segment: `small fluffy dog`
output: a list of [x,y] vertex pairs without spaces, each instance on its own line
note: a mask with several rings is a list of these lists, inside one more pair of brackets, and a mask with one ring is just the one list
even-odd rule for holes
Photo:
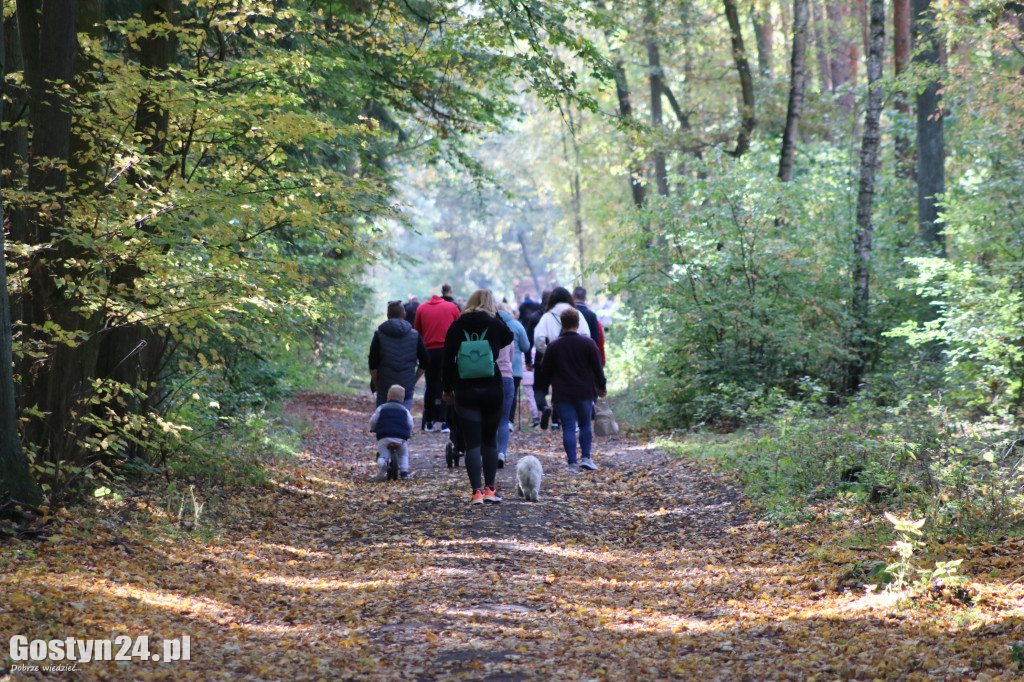
[[516,468],[516,475],[517,479],[516,492],[520,497],[524,497],[528,501],[537,502],[541,483],[543,475],[543,471],[541,463],[535,456],[528,455],[519,459]]

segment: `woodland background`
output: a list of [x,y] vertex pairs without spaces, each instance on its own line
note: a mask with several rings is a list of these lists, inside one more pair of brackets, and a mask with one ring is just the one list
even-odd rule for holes
[[1024,395],[1024,236],[1021,136],[1024,108],[1024,5],[984,0],[507,1],[20,0],[4,2],[2,176],[6,281],[0,297],[0,505],[43,508],[110,493],[120,479],[162,472],[190,479],[259,483],[263,458],[287,454],[295,439],[275,409],[296,388],[363,389],[365,348],[386,299],[430,295],[446,280],[464,295],[482,285],[512,299],[517,282],[584,284],[597,301],[616,298],[609,369],[620,414],[635,427],[656,428],[668,446],[733,472],[781,519],[800,518],[809,499],[909,508],[936,530],[1006,529],[1020,526],[1022,482],[1019,422]]

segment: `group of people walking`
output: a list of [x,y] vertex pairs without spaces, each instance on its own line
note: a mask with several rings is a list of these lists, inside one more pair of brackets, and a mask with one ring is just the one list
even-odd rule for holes
[[[421,375],[427,377],[421,430],[450,431],[449,415],[454,415],[465,455],[465,465],[473,493],[472,504],[500,503],[495,484],[497,469],[504,466],[518,388],[525,385],[535,425],[546,428],[553,422],[559,425],[570,471],[598,468],[591,456],[594,399],[606,395],[603,330],[595,315],[585,307],[586,292],[581,286],[571,293],[564,287],[553,287],[538,304],[528,298],[519,308],[519,320],[508,303],[496,301],[490,290],[476,289],[461,308],[451,296],[451,286],[444,285],[440,294],[424,303],[393,301],[388,304],[388,320],[377,328],[370,346],[369,367],[378,407],[370,422],[378,437],[378,479],[385,477],[389,448],[397,448],[402,479],[408,476],[408,447],[395,445],[395,432],[410,438],[413,426],[410,410],[414,388]],[[545,399],[550,388],[554,414]],[[413,319],[408,320],[408,307],[412,307]]]

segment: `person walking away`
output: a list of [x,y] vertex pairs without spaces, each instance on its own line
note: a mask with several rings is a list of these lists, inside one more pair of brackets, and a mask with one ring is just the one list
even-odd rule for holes
[[448,302],[455,304],[461,312],[463,306],[460,302],[453,298],[452,293],[453,290],[451,285],[447,283],[443,283],[441,289],[441,298]]
[[[567,457],[569,471],[576,472],[580,467],[593,471],[598,468],[591,458],[591,449],[593,432],[591,420],[595,399],[606,395],[606,381],[596,342],[591,338],[583,336],[579,332],[581,318],[577,309],[570,307],[563,310],[561,317],[562,335],[548,344],[543,361],[543,370],[551,382],[552,401],[561,421],[563,447]],[[577,463],[577,424],[579,428],[579,460]]]
[[[453,302],[447,301],[440,296],[435,295],[418,307],[414,327],[423,337],[429,358],[425,383],[424,406],[421,428],[425,431],[433,431],[436,423],[443,429],[447,428],[441,395],[442,391],[441,374],[445,336],[449,327],[459,316],[459,309]],[[450,285],[443,285],[442,292],[446,286],[450,290]]]
[[[377,481],[384,481],[387,477],[389,457],[396,456],[400,480],[410,479],[408,441],[411,437],[413,426],[413,419],[409,410],[404,404],[406,393],[402,386],[395,384],[390,387],[387,393],[387,401],[377,407],[370,420],[370,427],[377,436]],[[388,453],[393,445],[397,447],[393,455]]]
[[497,467],[503,469],[509,440],[509,425],[508,412],[512,405],[514,396],[514,382],[512,368],[514,350],[514,342],[500,349],[496,362],[501,375],[503,399],[499,424],[496,434],[496,446],[498,454]]
[[[472,491],[472,504],[497,503],[502,499],[496,495],[495,481],[498,465],[497,434],[499,426],[505,427],[504,397],[501,374],[497,364],[499,352],[514,341],[513,334],[497,314],[494,298],[489,290],[479,289],[471,294],[461,315],[449,328],[445,338],[442,366],[443,399],[454,407],[465,446],[465,464]],[[475,341],[486,341],[490,354],[489,360],[485,354],[481,363],[471,361],[469,344]]]
[[591,338],[593,338],[597,344],[599,349],[602,366],[606,365],[605,342],[605,338],[603,328],[596,313],[589,308],[586,303],[587,295],[587,290],[581,286],[576,286],[572,293],[575,306],[589,327]]
[[410,294],[408,300],[404,305],[406,315],[405,319],[411,323],[414,323],[416,312],[420,304],[418,297],[414,295]]
[[387,396],[388,388],[396,383],[404,388],[404,406],[411,411],[414,385],[429,367],[429,358],[423,338],[405,318],[405,312],[402,303],[398,300],[389,302],[387,310],[388,319],[377,328],[372,339],[369,351],[368,363],[371,379],[371,386],[376,393],[376,405],[379,406],[388,400]]
[[[513,346],[512,374],[513,378],[513,402],[509,410],[509,431],[513,431],[513,424],[517,407],[516,402],[524,376],[524,356],[529,357],[531,345],[524,327],[516,318],[512,308],[508,303],[500,303],[498,307],[499,315],[513,333],[515,339]],[[508,450],[499,449],[500,453]]]
[[[552,289],[545,312],[541,315],[534,330],[535,365],[534,394],[538,408],[541,412],[540,425],[541,429],[548,429],[552,409],[547,405],[546,395],[550,385],[543,369],[543,356],[548,345],[562,333],[560,316],[567,308],[576,309],[571,294],[566,288],[558,286]],[[585,319],[579,319],[578,335],[589,337],[590,331]]]

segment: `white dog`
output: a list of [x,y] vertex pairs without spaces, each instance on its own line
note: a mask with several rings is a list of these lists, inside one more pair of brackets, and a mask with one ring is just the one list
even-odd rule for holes
[[520,497],[524,497],[528,501],[538,502],[538,497],[543,474],[541,462],[534,456],[528,455],[519,459],[516,468],[516,475],[517,479],[516,492]]

